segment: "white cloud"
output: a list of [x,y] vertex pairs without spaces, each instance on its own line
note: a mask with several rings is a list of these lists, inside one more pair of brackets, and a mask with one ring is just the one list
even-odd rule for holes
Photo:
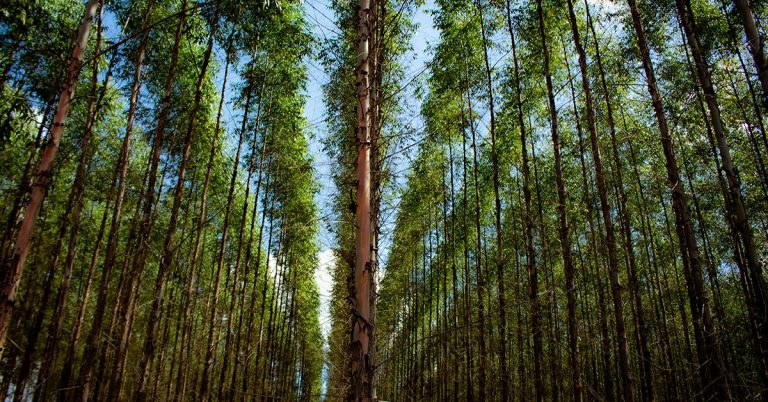
[[331,271],[335,262],[336,257],[332,249],[326,249],[318,252],[318,266],[315,272],[315,281],[317,285],[320,298],[320,307],[319,318],[323,335],[327,339],[331,327],[330,304],[330,298],[333,284]]

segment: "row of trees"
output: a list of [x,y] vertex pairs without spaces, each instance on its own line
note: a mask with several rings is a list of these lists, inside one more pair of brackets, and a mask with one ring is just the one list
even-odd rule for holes
[[[768,106],[768,67],[762,43],[763,2],[742,0],[608,1],[435,1],[431,16],[441,36],[424,71],[406,78],[402,64],[416,26],[409,19],[422,4],[407,1],[363,0],[333,3],[338,33],[324,44],[321,59],[328,73],[326,150],[333,161],[336,258],[328,354],[323,358],[314,270],[317,263],[316,185],[308,149],[309,125],[303,118],[306,57],[313,42],[300,3],[258,4],[236,1],[88,1],[83,15],[80,1],[15,1],[2,6],[1,188],[3,281],[0,302],[0,396],[16,400],[123,399],[317,399],[325,377],[328,400],[404,400],[763,399],[768,391],[768,300],[763,262],[768,231],[768,141],[763,114]],[[404,121],[404,96],[421,102],[420,122]],[[402,191],[397,192],[404,155],[413,156]],[[391,232],[382,231],[390,212],[397,212]]]
[[[768,89],[761,23],[766,13],[764,2],[743,0],[607,1],[474,1],[436,0],[432,16],[441,36],[432,53],[421,111],[425,127],[399,203],[375,309],[372,375],[374,392],[381,400],[727,400],[764,399],[768,389],[768,300],[763,262],[768,231],[768,178],[765,165],[768,149],[765,119]],[[337,274],[335,339],[355,328],[344,313],[352,308],[354,321],[359,313],[358,283],[348,286],[355,260],[342,258]],[[341,256],[354,255],[352,233],[339,229]],[[349,160],[354,144],[349,140],[332,144],[341,160]],[[330,388],[344,389],[347,377],[331,375]],[[399,90],[385,87],[381,99],[391,99]],[[389,154],[373,154],[374,165],[383,163]],[[340,183],[351,169],[337,171]],[[360,396],[352,376],[352,394]]]
[[[313,275],[317,262],[317,213],[313,198],[317,189],[308,144],[309,124],[303,119],[305,72],[303,60],[309,55],[311,40],[301,5],[216,0],[207,2],[138,0],[128,1],[88,1],[84,15],[81,1],[38,1],[9,1],[0,6],[0,33],[2,37],[2,136],[0,140],[3,285],[0,312],[0,400],[119,400],[249,400],[285,396],[299,400],[315,399],[320,390],[323,354],[318,312],[319,299]],[[78,33],[74,52],[69,58],[74,33]]]

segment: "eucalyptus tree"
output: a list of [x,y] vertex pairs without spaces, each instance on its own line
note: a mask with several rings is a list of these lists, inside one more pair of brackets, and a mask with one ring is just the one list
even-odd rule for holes
[[[701,357],[694,365],[679,362],[693,357],[690,349],[704,316],[708,314],[707,285],[715,291],[717,312],[730,323],[738,323],[742,337],[757,328],[739,320],[754,314],[726,312],[723,291],[733,296],[744,286],[750,305],[752,280],[707,268],[707,282],[695,283],[704,266],[691,269],[690,249],[701,232],[709,266],[729,263],[722,250],[714,251],[709,237],[724,230],[711,221],[718,211],[716,186],[694,192],[696,221],[688,211],[680,215],[682,182],[697,185],[715,178],[698,159],[698,139],[674,144],[670,134],[662,134],[662,149],[651,146],[653,122],[643,117],[643,95],[632,90],[634,82],[645,78],[620,64],[627,47],[610,39],[615,27],[600,24],[614,15],[624,15],[632,25],[633,9],[569,2],[566,19],[547,2],[510,2],[505,8],[508,35],[498,63],[508,62],[508,85],[499,92],[502,102],[496,104],[497,10],[492,3],[461,4],[441,1],[433,15],[441,40],[434,48],[423,114],[427,133],[410,168],[393,235],[396,241],[385,264],[387,274],[382,284],[379,350],[385,361],[380,386],[392,400],[408,398],[397,387],[410,387],[420,397],[441,399],[447,388],[467,399],[508,397],[504,389],[510,386],[520,398],[528,398],[528,380],[538,398],[560,397],[559,327],[567,322],[569,358],[574,399],[581,399],[581,388],[612,398],[617,374],[624,400],[639,395],[643,400],[704,390],[726,396],[691,377],[701,363],[707,371],[718,361]],[[484,258],[494,253],[509,256],[502,261],[517,265],[521,254],[530,265],[541,255],[541,268],[524,305],[532,313],[528,322],[518,317],[516,362],[520,376],[512,379],[500,354],[511,342],[500,320],[489,330],[485,317],[506,317],[502,303],[489,302],[495,296],[520,304],[519,291],[505,289],[502,276],[490,277]],[[659,60],[673,60],[685,53],[672,46],[666,32],[674,29],[674,9],[660,5],[654,8],[654,45],[663,49]],[[563,58],[540,44],[558,43],[556,32],[569,29],[576,45],[582,92],[575,91],[565,38]],[[648,80],[669,89],[676,95],[690,87],[676,62],[664,64],[664,76]],[[443,170],[443,199],[436,205],[425,185],[433,160],[447,157]],[[679,236],[674,237],[657,171],[665,161]],[[508,172],[508,131],[520,129],[522,137],[515,156],[523,169]],[[464,257],[464,275],[460,286],[435,280],[433,272],[451,282],[451,256]],[[459,198],[454,197],[454,143],[463,142],[459,161]],[[539,129],[548,125],[556,127],[555,147],[536,139]],[[451,368],[429,370],[430,363],[452,353],[459,357]],[[564,88],[570,88],[574,107],[571,114],[558,104]],[[534,83],[544,58],[549,91]],[[493,235],[500,216],[520,224],[522,231],[504,225]],[[623,280],[629,284],[630,310],[623,311]],[[674,152],[675,146],[682,148],[686,167],[681,173]],[[433,220],[424,208],[442,208],[443,222]],[[722,337],[729,368],[733,349],[730,337]],[[657,363],[670,367],[670,377],[654,376]],[[658,89],[650,102],[665,117]],[[435,379],[454,375],[454,384],[431,385]],[[577,249],[579,271],[569,259],[571,244]],[[551,257],[553,244],[562,249],[562,263]],[[533,178],[526,167],[529,147],[533,156]],[[507,187],[513,194],[502,198],[491,193]],[[672,107],[682,112],[686,101],[676,97]],[[565,293],[567,307],[561,310],[556,296]],[[460,337],[448,342],[438,328]],[[581,205],[570,200],[577,191],[583,198]],[[463,327],[449,328],[463,314]],[[586,127],[590,142],[585,148],[582,129]],[[611,288],[611,300],[604,296],[606,281]],[[640,377],[637,386],[630,377],[635,369]],[[580,163],[580,176],[568,173]],[[649,346],[658,341],[663,346],[658,352]],[[618,368],[611,359],[616,344]],[[565,287],[552,280],[565,276]],[[674,122],[692,120],[675,114]],[[629,354],[630,342],[641,352]],[[443,156],[425,156],[434,149]],[[743,247],[734,242],[736,256]],[[690,304],[680,303],[688,293]],[[722,118],[737,115],[729,110]]]
[[[75,124],[47,129],[51,106],[35,129],[40,143],[56,133],[64,151],[45,179],[51,182],[39,232],[30,246],[29,260],[42,267],[21,281],[21,308],[9,322],[14,346],[3,354],[3,395],[13,388],[17,399],[188,399],[201,382],[209,321],[216,323],[215,334],[226,349],[215,348],[216,360],[233,359],[281,385],[267,386],[226,366],[213,366],[214,396],[231,399],[253,387],[263,394],[289,394],[304,401],[319,393],[321,364],[317,290],[312,273],[317,263],[315,185],[308,143],[308,123],[302,119],[309,37],[300,4],[249,4],[233,1],[210,3],[173,2],[161,4],[152,1],[90,2],[82,25],[92,24],[96,10],[102,10],[96,39],[86,43],[83,33],[70,68],[62,62],[58,73],[70,72],[64,91],[69,97],[75,85],[90,89],[89,96],[58,99],[72,107]],[[243,153],[250,162],[233,174],[228,129],[231,122],[223,112],[235,103],[226,82],[235,73],[253,95],[253,104],[273,104],[267,120],[253,122],[252,114],[243,115]],[[32,74],[32,58],[45,59],[36,49],[17,44],[10,47],[11,59],[3,59],[3,85],[32,90],[22,96],[26,102],[39,102],[40,93],[48,91],[37,79],[57,70],[55,62],[43,64]],[[231,227],[242,233],[228,238],[225,255],[227,306],[208,318],[205,300],[213,298],[214,277],[208,268],[217,264],[218,233],[226,208],[231,210]],[[40,26],[11,27],[6,11],[31,11],[35,25],[46,12],[55,28],[72,22],[71,1],[42,6],[16,3],[3,7],[3,31],[20,40],[17,28],[33,35],[37,47]],[[255,361],[248,351],[256,346],[245,331],[256,332],[246,317],[258,313],[261,287],[282,296],[260,319],[275,322],[259,336],[270,351]],[[0,203],[8,220],[3,247],[14,237],[21,207],[26,201],[25,184],[35,177],[21,168],[2,176],[20,190],[16,198]],[[277,265],[252,255],[272,255],[276,250],[252,234],[277,222],[289,243],[281,244]],[[14,110],[11,141],[34,133]],[[36,149],[26,152],[4,153],[3,163],[27,159],[33,167]],[[228,181],[235,186],[230,209],[216,196],[209,203],[208,194],[226,194]],[[252,194],[257,168],[260,181],[286,184]],[[254,219],[272,207],[284,209],[274,222]],[[268,273],[284,272],[278,281],[261,279]],[[62,30],[49,38],[50,43],[72,33]],[[76,79],[81,63],[90,79]],[[271,169],[268,160],[280,160],[281,170]],[[253,202],[253,198],[274,200],[271,206]],[[242,59],[260,69],[240,68]],[[4,112],[17,106],[2,103]]]
[[43,150],[35,172],[36,180],[31,192],[29,201],[15,241],[12,254],[3,262],[4,270],[2,297],[0,297],[0,354],[3,352],[16,296],[30,248],[36,222],[50,178],[53,163],[57,153],[74,94],[74,87],[80,73],[89,35],[93,20],[99,6],[98,0],[91,0],[86,6],[85,11],[82,17],[67,71],[67,78],[62,88],[59,98],[51,129],[48,134],[49,140]]

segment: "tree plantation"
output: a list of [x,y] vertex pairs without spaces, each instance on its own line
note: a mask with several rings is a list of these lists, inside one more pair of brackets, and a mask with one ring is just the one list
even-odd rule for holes
[[5,0],[0,11],[0,401],[634,401],[768,400],[768,57],[768,2],[759,0]]

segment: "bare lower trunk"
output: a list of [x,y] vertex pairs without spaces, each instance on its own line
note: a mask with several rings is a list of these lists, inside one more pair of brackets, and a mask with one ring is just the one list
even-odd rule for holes
[[[762,273],[762,263],[759,258],[753,240],[752,230],[741,194],[740,184],[730,154],[730,150],[720,113],[719,103],[712,83],[708,64],[699,42],[697,25],[688,0],[675,0],[677,10],[695,63],[698,80],[703,92],[716,138],[723,170],[727,180],[731,211],[734,218],[733,222],[741,238],[744,256],[747,262],[749,277],[753,283],[758,314],[762,319],[758,320],[760,326],[759,333],[766,334],[766,310],[768,310],[765,280]],[[708,358],[713,360],[708,366],[710,378],[716,385],[716,393],[723,398],[730,398],[730,387],[728,383],[718,338],[713,327],[710,316],[705,312],[702,320],[704,327],[704,335]],[[697,298],[707,304],[701,269],[691,272]],[[760,341],[762,357],[768,355],[768,337],[764,336]]]
[[[144,202],[139,223],[136,243],[136,248],[130,270],[127,291],[120,314],[120,325],[122,329],[110,383],[108,399],[120,399],[123,387],[123,379],[130,340],[132,333],[129,329],[133,326],[136,300],[138,295],[140,280],[143,274],[149,252],[150,237],[154,224],[154,209],[161,193],[156,187],[161,153],[165,139],[165,133],[170,113],[173,84],[176,74],[182,35],[186,20],[186,12],[182,12],[178,22],[171,51],[171,58],[163,90],[163,94],[154,134],[152,150],[150,160],[149,181],[142,198]],[[189,0],[183,0],[181,7],[182,11],[186,10]],[[163,185],[164,174],[159,185]]]
[[499,336],[499,350],[501,385],[501,400],[505,402],[510,400],[510,375],[509,377],[506,345],[507,331],[506,310],[504,246],[501,221],[502,217],[501,202],[499,192],[500,183],[499,174],[499,158],[497,146],[494,100],[491,66],[489,61],[485,19],[483,13],[482,0],[478,0],[478,6],[482,37],[487,89],[488,89],[490,121],[489,133],[491,138],[491,155],[492,161],[495,216],[496,248],[496,271],[498,291],[497,297],[499,308],[498,316]]
[[[550,60],[547,45],[546,31],[543,12],[542,0],[537,0],[537,14],[542,50],[542,54],[547,92],[550,117],[551,135],[555,165],[555,171],[558,196],[561,208],[565,208],[564,193],[564,186],[562,178],[562,166],[558,125],[558,119],[550,67]],[[529,264],[529,296],[531,300],[532,309],[531,325],[534,343],[534,379],[536,393],[535,397],[537,401],[545,400],[545,395],[542,366],[543,353],[541,341],[541,328],[538,295],[538,276],[536,264]]]
[[210,184],[214,160],[217,150],[217,143],[219,139],[224,101],[230,63],[230,55],[228,54],[226,59],[217,115],[215,128],[210,150],[202,192],[195,238],[185,294],[186,299],[182,315],[182,333],[180,345],[179,365],[175,389],[177,398],[184,400],[186,392],[187,362],[189,358],[189,339],[192,331],[190,319],[192,303],[192,295],[194,288],[202,245],[203,231],[205,224],[207,207],[208,191]]

